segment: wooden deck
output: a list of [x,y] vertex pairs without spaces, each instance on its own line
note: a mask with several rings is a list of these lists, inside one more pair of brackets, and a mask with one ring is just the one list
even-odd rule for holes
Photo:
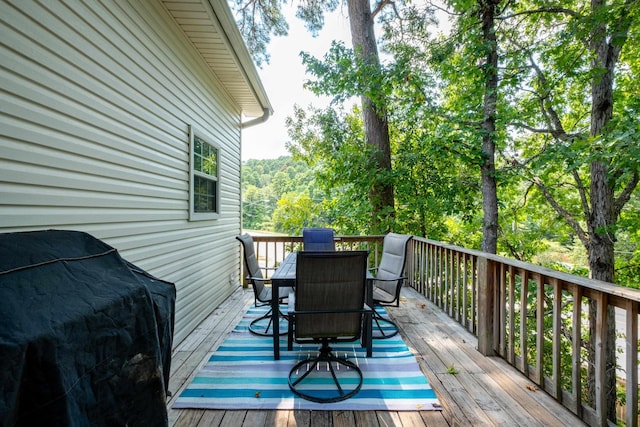
[[[182,427],[207,426],[360,426],[484,426],[491,425],[514,426],[581,426],[583,422],[501,359],[496,357],[486,358],[476,351],[477,339],[411,288],[404,288],[400,307],[388,310],[400,327],[403,338],[416,357],[443,406],[443,411],[398,412],[350,411],[333,411],[183,410],[171,410],[172,399],[168,402],[169,425]],[[215,350],[253,302],[252,289],[238,291],[213,312],[189,337],[176,348],[173,354],[170,389],[176,397],[207,356]]]

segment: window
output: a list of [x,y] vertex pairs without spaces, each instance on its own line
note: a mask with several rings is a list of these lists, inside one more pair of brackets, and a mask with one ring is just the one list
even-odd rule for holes
[[190,220],[202,220],[218,218],[219,210],[218,195],[219,197],[219,148],[200,136],[191,126],[190,134]]

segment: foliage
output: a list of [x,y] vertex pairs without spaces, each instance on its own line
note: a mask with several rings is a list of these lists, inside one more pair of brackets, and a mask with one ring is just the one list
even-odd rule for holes
[[[296,107],[294,115],[288,119],[290,166],[301,171],[300,177],[274,172],[260,178],[245,172],[243,184],[245,201],[263,201],[268,210],[258,209],[259,203],[245,207],[245,226],[296,230],[305,222],[333,226],[344,233],[362,234],[371,233],[371,202],[367,198],[374,182],[391,182],[395,188],[395,216],[376,218],[389,222],[389,228],[473,248],[481,246],[482,208],[480,169],[485,157],[481,150],[484,45],[481,39],[478,2],[452,0],[444,4],[452,24],[449,33],[438,32],[433,8],[427,3],[397,4],[396,10],[383,9],[379,15],[383,31],[378,45],[384,47],[382,68],[374,70],[359,62],[352,49],[335,42],[322,59],[301,55],[311,77],[305,86],[316,93],[333,96],[333,103],[326,109]],[[586,229],[585,203],[578,186],[589,189],[591,163],[605,161],[611,181],[619,193],[640,165],[638,75],[640,71],[638,31],[629,31],[616,77],[614,114],[601,137],[589,138],[590,86],[598,70],[593,68],[585,39],[594,23],[620,15],[619,0],[599,14],[588,14],[589,4],[569,0],[553,7],[534,0],[501,6],[496,32],[500,54],[496,131],[496,177],[499,207],[498,253],[584,275],[586,264],[583,238],[576,233],[575,224]],[[392,171],[382,173],[372,166],[358,107],[349,106],[360,92],[372,97],[385,96],[392,149]],[[617,283],[639,286],[638,194],[635,190],[615,225],[603,230],[617,233],[615,267]],[[638,2],[630,2],[631,29],[638,29]],[[564,216],[548,202],[550,196],[566,212]],[[270,214],[281,199],[277,222]],[[550,126],[562,123],[561,132]]]
[[276,230],[273,221],[273,213],[277,206],[280,199],[285,195],[293,193],[297,194],[311,191],[314,187],[313,177],[310,170],[302,163],[293,161],[290,157],[283,156],[277,159],[267,160],[248,160],[242,165],[243,222],[244,229],[265,230]]
[[313,168],[318,185],[331,201],[327,206],[331,211],[330,216],[334,222],[333,227],[343,233],[370,233],[369,221],[371,209],[368,198],[371,187],[377,179],[377,171],[371,162],[370,149],[362,138],[362,123],[357,109],[347,114],[338,109],[312,109],[308,112],[296,106],[294,118],[288,118],[287,124],[291,141],[286,145],[295,158],[302,161]]
[[617,282],[640,290],[640,227],[637,226],[640,224],[640,195],[636,194],[632,198],[623,212],[618,223],[618,240],[616,244],[616,276]]
[[446,368],[446,372],[449,374],[455,375],[459,373],[459,370],[455,368],[455,365],[451,365]]
[[[285,0],[229,0],[230,5],[237,19],[238,27],[250,52],[257,65],[269,62],[270,56],[268,52],[268,46],[272,36],[287,36],[289,27],[282,10],[289,3]],[[304,21],[307,29],[314,35],[324,26],[324,12],[331,12],[340,4],[339,0],[306,0],[299,3],[296,9],[296,16]]]

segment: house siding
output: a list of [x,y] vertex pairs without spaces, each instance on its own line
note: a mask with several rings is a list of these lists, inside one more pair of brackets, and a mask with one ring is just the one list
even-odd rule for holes
[[[239,246],[234,238],[240,231],[240,112],[213,73],[161,4],[153,0],[71,2],[0,2],[1,95],[0,138],[0,232],[26,231],[55,228],[86,231],[118,249],[123,257],[160,278],[174,282],[177,288],[175,343],[179,342],[239,285]],[[220,147],[220,216],[218,220],[188,221],[189,153],[188,138],[189,124]]]

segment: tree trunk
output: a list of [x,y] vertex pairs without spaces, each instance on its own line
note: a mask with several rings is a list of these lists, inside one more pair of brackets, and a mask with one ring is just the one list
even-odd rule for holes
[[[609,282],[614,282],[614,247],[615,237],[612,227],[616,222],[614,207],[614,180],[608,178],[608,165],[601,161],[595,159],[590,166],[590,177],[591,211],[587,226],[590,241],[588,250],[591,273],[593,278]],[[608,43],[606,25],[603,23],[594,27],[591,40],[591,49],[594,55],[592,68],[605,71],[592,79],[592,95],[590,136],[596,138],[600,137],[605,127],[611,119],[613,114],[613,77],[617,55],[613,55],[612,48]],[[604,6],[604,0],[593,0],[592,5],[594,11]]]
[[484,72],[485,86],[483,105],[482,140],[482,151],[484,159],[481,171],[483,206],[483,228],[482,251],[495,254],[497,250],[498,212],[497,187],[495,172],[495,121],[497,101],[498,70],[498,60],[497,41],[495,33],[495,20],[496,6],[500,0],[479,0],[481,12],[483,36],[486,50],[486,60]]
[[[389,179],[391,168],[391,160],[389,134],[386,110],[384,105],[376,104],[366,95],[361,96],[366,143],[373,147],[375,151],[378,177],[371,187],[370,194],[370,199],[372,206],[372,232],[377,233],[383,233],[389,231],[390,222],[388,218],[394,218],[394,188]],[[380,66],[374,30],[374,23],[369,0],[347,0],[353,48],[356,54],[367,64],[379,70]]]
[[[614,229],[617,219],[614,190],[615,180],[609,177],[609,167],[604,161],[594,160],[590,166],[590,180],[591,209],[587,224],[589,239],[588,254],[591,278],[614,283],[614,244],[616,240]],[[592,69],[604,70],[592,79],[591,98],[592,96],[590,136],[596,139],[602,135],[603,131],[613,116],[613,87],[614,73],[620,47],[609,43],[607,35],[607,24],[603,22],[593,27],[590,47],[594,57]],[[613,308],[609,305],[606,315],[608,331],[605,343],[606,377],[603,384],[607,397],[607,408],[598,408],[606,414],[607,419],[616,422],[616,390],[615,365],[616,361],[615,346],[615,316]],[[605,6],[606,0],[592,0],[591,4],[593,12],[597,13]],[[595,325],[596,313],[595,304],[591,303],[589,307],[591,328]],[[595,334],[591,333],[591,350],[595,349]],[[594,377],[590,375],[590,391],[595,382]],[[594,373],[591,369],[590,374]]]

